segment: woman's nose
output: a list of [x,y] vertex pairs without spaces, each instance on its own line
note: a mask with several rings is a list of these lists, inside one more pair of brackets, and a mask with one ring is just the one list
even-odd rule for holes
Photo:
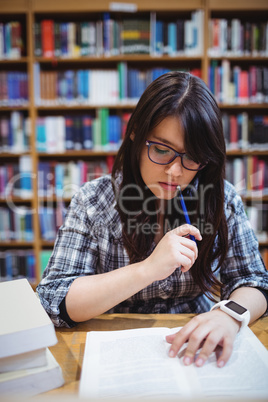
[[167,165],[166,166],[166,170],[165,170],[167,174],[174,176],[178,176],[182,175],[183,171],[183,167],[181,161],[181,157],[177,157],[173,162]]

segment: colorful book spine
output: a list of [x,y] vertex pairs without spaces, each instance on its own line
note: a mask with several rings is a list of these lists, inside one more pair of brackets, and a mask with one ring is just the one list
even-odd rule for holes
[[16,111],[10,112],[10,116],[0,116],[0,151],[3,152],[20,153],[29,151],[30,146],[31,126],[31,122],[29,117],[25,117],[23,113]]
[[235,114],[229,114],[225,112],[222,116],[223,129],[226,143],[226,150],[244,150],[259,151],[268,150],[268,116],[264,115],[257,115],[251,116],[246,112]]
[[210,57],[231,56],[243,56],[241,55],[250,56],[268,56],[268,43],[267,38],[268,22],[259,22],[243,21],[237,18],[229,19],[212,18],[209,23],[209,45],[208,53]]
[[12,280],[13,279],[27,278],[30,283],[34,283],[36,280],[36,261],[35,256],[33,250],[17,250],[13,251],[0,251],[0,281]]
[[23,39],[22,26],[21,22],[17,21],[13,21],[6,23],[0,23],[0,59],[18,59],[25,55],[24,41]]
[[236,65],[232,67],[229,60],[223,60],[220,66],[217,60],[211,62],[208,73],[208,84],[218,103],[229,104],[238,104],[261,103],[268,103],[268,83],[267,79],[268,75],[268,67],[259,65],[251,66],[246,70],[242,69],[240,66]]
[[235,186],[238,193],[243,196],[263,196],[268,194],[268,162],[264,159],[258,156],[250,156],[246,157],[235,157],[227,161],[226,172],[226,179],[231,182]]
[[33,229],[32,222],[33,218],[31,209],[27,206],[19,205],[19,206],[14,204],[12,208],[0,207],[0,242],[17,241],[32,242],[34,237],[33,236]]
[[16,72],[12,72],[0,71],[0,106],[24,106],[28,105],[28,77],[27,73],[21,72],[22,71]]
[[[116,115],[109,116],[109,108],[101,108],[97,110],[97,115],[94,119],[91,115],[73,116],[48,116],[37,119],[36,126],[36,148],[38,152],[55,153],[62,153],[68,150],[80,150],[85,149],[90,150],[113,151],[117,151],[121,145],[122,131],[122,118]],[[57,138],[53,135],[57,131]]]
[[112,167],[114,160],[114,156],[108,155],[105,161],[95,161],[87,162],[80,160],[75,162],[75,161],[64,162],[60,163],[56,161],[39,162],[38,167],[38,196],[44,200],[49,200],[51,196],[55,196],[60,199],[71,197],[85,182],[96,178],[101,175],[104,175],[111,172]]

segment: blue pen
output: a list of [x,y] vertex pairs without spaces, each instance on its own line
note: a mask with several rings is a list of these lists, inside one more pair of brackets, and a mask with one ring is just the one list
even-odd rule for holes
[[[181,187],[182,186],[178,185],[177,188],[180,199],[181,206],[183,211],[186,223],[191,225],[190,219],[188,214],[184,200],[181,189]],[[191,240],[196,241],[194,236],[190,234],[189,236]]]

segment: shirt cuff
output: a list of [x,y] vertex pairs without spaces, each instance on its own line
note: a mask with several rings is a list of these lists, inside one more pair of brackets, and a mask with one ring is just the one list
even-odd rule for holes
[[59,313],[60,318],[66,322],[70,327],[73,327],[79,323],[74,321],[69,317],[69,316],[66,309],[65,297],[64,297],[59,306],[60,314]]
[[255,289],[257,289],[263,294],[266,299],[267,305],[267,309],[268,307],[268,290],[266,290],[258,287]]

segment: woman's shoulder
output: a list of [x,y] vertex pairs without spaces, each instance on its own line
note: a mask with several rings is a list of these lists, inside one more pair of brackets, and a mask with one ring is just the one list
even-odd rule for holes
[[83,201],[87,206],[92,205],[98,206],[101,208],[108,205],[106,204],[114,203],[115,197],[113,188],[111,175],[105,175],[98,178],[85,183],[80,190]]

